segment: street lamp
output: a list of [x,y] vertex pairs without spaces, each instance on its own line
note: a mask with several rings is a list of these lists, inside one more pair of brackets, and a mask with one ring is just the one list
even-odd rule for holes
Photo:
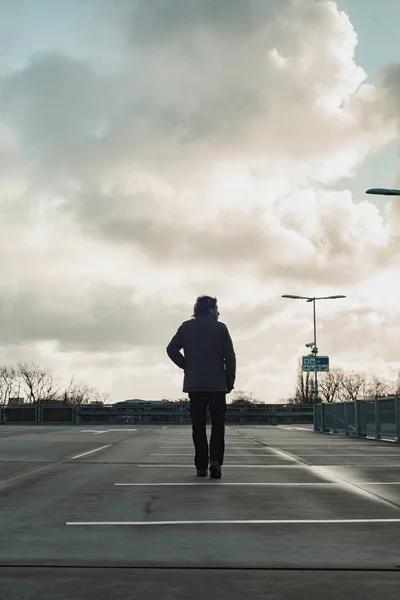
[[[315,301],[323,299],[336,299],[347,298],[343,295],[334,295],[326,297],[306,297],[295,295],[287,295],[282,295],[282,298],[297,299],[303,299],[309,302],[313,302],[313,307],[314,329],[314,339],[312,352],[316,356],[318,352],[316,336],[316,310]],[[314,399],[314,403],[317,404],[318,402],[318,381],[316,365],[315,366],[315,382]],[[308,343],[307,346],[311,346]]]
[[381,195],[400,195],[400,190],[396,189],[376,188],[373,188],[366,190],[367,195],[368,194]]

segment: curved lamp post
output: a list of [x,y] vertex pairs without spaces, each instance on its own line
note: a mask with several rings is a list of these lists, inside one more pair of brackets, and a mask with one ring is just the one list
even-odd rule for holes
[[[323,299],[334,299],[347,298],[343,295],[336,295],[325,297],[304,297],[295,295],[291,295],[285,294],[287,295],[282,295],[282,298],[299,299],[303,299],[309,302],[313,302],[313,307],[314,329],[314,339],[312,351],[316,357],[318,352],[316,336],[316,318],[315,301]],[[315,382],[314,399],[314,403],[317,404],[318,402],[318,380],[317,371],[315,368]]]
[[367,190],[366,191],[367,194],[381,195],[400,196],[400,190],[396,189],[378,188],[371,188]]

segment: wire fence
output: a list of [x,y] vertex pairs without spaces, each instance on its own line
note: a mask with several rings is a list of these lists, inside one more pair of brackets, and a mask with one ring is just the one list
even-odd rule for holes
[[314,430],[320,432],[332,432],[359,437],[365,437],[375,439],[385,439],[398,442],[400,438],[400,399],[391,397],[377,399],[359,400],[352,402],[321,404],[316,405],[315,410]]
[[[74,424],[99,425],[142,424],[168,424],[185,425],[191,423],[189,408],[189,403],[157,404],[152,402],[135,405],[119,406],[112,405],[104,406],[83,405],[53,406],[49,405],[11,406],[0,407],[0,424]],[[289,424],[313,424],[314,409],[313,405],[281,405],[269,404],[249,406],[236,404],[232,405],[227,405],[226,424],[264,424],[268,425]]]

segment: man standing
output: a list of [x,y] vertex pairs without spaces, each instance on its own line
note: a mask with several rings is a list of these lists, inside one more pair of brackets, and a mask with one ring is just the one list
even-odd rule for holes
[[[225,444],[226,393],[230,393],[233,389],[236,375],[236,357],[231,337],[225,324],[218,321],[219,316],[217,299],[209,296],[200,296],[195,303],[193,317],[181,325],[167,347],[166,351],[171,360],[184,370],[183,392],[189,393],[195,458],[194,460],[199,478],[207,476],[208,467],[210,463],[210,477],[221,479],[221,467],[223,463]],[[206,430],[206,415],[208,405],[212,422],[212,427],[209,452]],[[184,356],[179,352],[183,348]]]

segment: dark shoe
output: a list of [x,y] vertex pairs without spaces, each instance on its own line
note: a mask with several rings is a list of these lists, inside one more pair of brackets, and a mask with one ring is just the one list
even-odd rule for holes
[[208,472],[207,469],[197,469],[197,476],[200,477],[207,477]]
[[221,477],[221,466],[219,462],[217,461],[211,461],[210,466],[210,476],[211,478],[220,479]]

